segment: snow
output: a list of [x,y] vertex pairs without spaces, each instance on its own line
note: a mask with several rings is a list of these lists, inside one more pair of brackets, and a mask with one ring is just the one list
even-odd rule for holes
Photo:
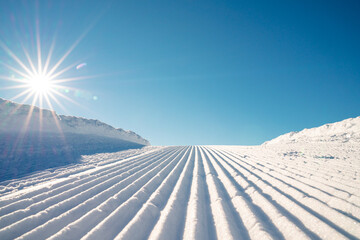
[[144,146],[148,146],[150,143],[133,132],[115,128],[99,121],[77,117],[58,115],[55,112],[27,105],[23,105],[8,101],[0,98],[0,181],[22,176],[36,171],[77,163],[81,160],[81,156],[95,153],[114,152],[127,149],[140,148]]
[[355,118],[351,118],[338,122],[330,124],[326,124],[317,128],[305,129],[299,132],[291,132],[280,136],[263,144],[280,144],[299,143],[322,142],[335,142],[339,143],[352,142],[360,143],[360,116]]
[[10,180],[0,183],[0,239],[186,239],[360,239],[360,142],[357,141],[359,117],[288,135],[259,146],[149,146],[138,149],[84,156],[82,162],[75,164],[35,173],[26,177]]
[[[55,133],[59,134],[60,130],[65,133],[80,134],[93,135],[111,138],[119,139],[143,145],[149,145],[149,142],[132,131],[126,131],[120,128],[117,129],[98,120],[88,119],[79,117],[60,115],[58,115],[53,111],[42,109],[28,105],[22,105],[0,98],[0,131],[5,132],[19,132],[27,130],[33,132],[37,131],[38,132]],[[31,117],[28,119],[29,123],[27,128],[24,127],[26,121],[27,121],[29,110],[33,108]]]

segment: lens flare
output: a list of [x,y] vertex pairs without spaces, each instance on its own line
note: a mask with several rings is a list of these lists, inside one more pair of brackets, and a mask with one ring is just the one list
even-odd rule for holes
[[79,70],[87,65],[87,63],[82,63],[76,66],[77,71],[78,70]]

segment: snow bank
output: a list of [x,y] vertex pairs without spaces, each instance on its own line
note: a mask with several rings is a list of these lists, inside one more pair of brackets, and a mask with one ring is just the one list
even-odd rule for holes
[[[48,110],[28,105],[22,105],[0,98],[0,132],[22,132],[26,131],[35,132],[46,132],[57,133],[62,132],[66,133],[94,135],[104,137],[119,139],[143,145],[150,145],[150,143],[132,131],[126,131],[120,128],[117,129],[98,120],[88,119],[79,117],[60,115],[58,115],[53,111]],[[28,115],[32,108],[32,115]],[[25,124],[27,121],[29,122],[27,128]]]
[[73,163],[77,163],[83,155],[108,152],[116,152],[121,150],[139,148],[150,144],[149,142],[133,132],[115,128],[100,121],[70,116],[58,115],[53,111],[42,109],[32,106],[19,104],[9,101],[0,98],[0,181],[22,176],[29,173],[50,168],[62,166]]
[[280,136],[264,143],[264,145],[278,144],[297,143],[303,143],[326,142],[330,142],[345,143],[347,142],[360,143],[360,116],[355,118],[351,118],[338,122],[330,124],[326,124],[322,126],[314,128],[309,129],[305,129],[299,132],[291,132]]

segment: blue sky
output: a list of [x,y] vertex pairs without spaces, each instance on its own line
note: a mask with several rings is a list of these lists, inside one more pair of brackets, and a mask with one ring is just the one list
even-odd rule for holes
[[[149,140],[154,145],[226,144],[241,145],[259,144],[286,132],[300,130],[360,115],[360,1],[354,1],[183,1],[84,1],[0,1],[0,40],[21,59],[26,60],[20,45],[21,41],[36,62],[35,22],[38,18],[41,43],[44,59],[55,36],[56,42],[53,55],[53,64],[82,36],[81,40],[61,65],[65,67],[75,62],[85,62],[86,66],[78,70],[74,67],[63,75],[67,77],[96,76],[91,78],[65,84],[78,90],[63,93],[78,102],[81,106],[59,98],[65,109],[53,105],[57,113],[98,119],[113,126],[133,130]],[[0,62],[19,67],[4,50],[0,48]],[[10,99],[18,94],[19,90],[0,89],[0,97]],[[0,65],[0,75],[9,76],[15,73]],[[10,81],[0,80],[0,87],[11,85]]]

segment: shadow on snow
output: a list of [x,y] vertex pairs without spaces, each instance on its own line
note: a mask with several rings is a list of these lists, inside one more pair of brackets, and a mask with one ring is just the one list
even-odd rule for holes
[[0,182],[11,179],[21,177],[30,173],[45,169],[63,166],[79,162],[82,155],[86,155],[98,153],[113,152],[130,149],[142,148],[144,145],[139,144],[123,140],[92,135],[77,134],[67,133],[63,136],[53,133],[33,133],[29,132],[21,136],[17,133],[0,133]]

